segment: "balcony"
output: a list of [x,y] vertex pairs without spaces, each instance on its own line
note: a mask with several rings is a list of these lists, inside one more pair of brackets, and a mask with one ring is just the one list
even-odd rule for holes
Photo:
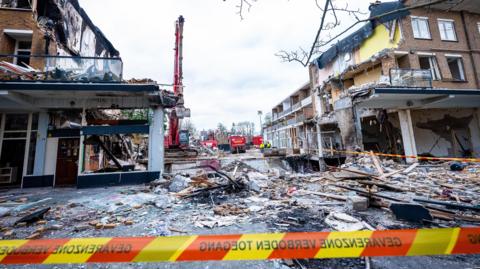
[[432,75],[430,70],[418,69],[390,69],[390,80],[391,86],[396,87],[403,87],[408,88],[406,87],[421,88],[432,88]]
[[44,56],[22,55],[0,55],[0,81],[34,81],[55,82],[112,83],[118,83],[122,82],[123,68],[123,61],[119,58],[76,57],[66,56]]
[[301,106],[302,108],[307,106],[311,104],[312,104],[312,97],[310,96],[306,98],[301,101]]

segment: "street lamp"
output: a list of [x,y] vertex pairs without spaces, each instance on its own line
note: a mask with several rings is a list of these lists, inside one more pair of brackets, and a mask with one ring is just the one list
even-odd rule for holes
[[260,123],[260,133],[263,138],[263,132],[262,117],[263,113],[260,109],[258,112]]

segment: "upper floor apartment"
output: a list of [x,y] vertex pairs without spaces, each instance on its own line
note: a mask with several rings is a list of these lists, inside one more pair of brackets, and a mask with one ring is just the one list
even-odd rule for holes
[[[428,1],[413,1],[412,0],[371,4],[371,17],[378,17],[366,24],[355,32],[341,40],[320,56],[311,67],[312,81],[316,89],[324,87],[333,80],[339,81],[343,89],[355,89],[374,84],[382,84],[394,86],[415,87],[426,87],[456,89],[479,89],[480,65],[480,6],[476,0],[466,0],[456,4],[449,1],[431,6],[417,7],[422,5]],[[382,18],[382,14],[391,14]]]
[[89,17],[76,0],[59,1],[55,0],[1,0],[0,9],[0,80],[4,81],[21,80],[59,81],[68,82],[121,82],[123,73],[123,64],[119,53],[107,38],[93,23]]

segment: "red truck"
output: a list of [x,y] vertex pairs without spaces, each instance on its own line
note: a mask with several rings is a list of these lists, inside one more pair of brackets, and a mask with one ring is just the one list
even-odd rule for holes
[[252,143],[255,148],[259,148],[260,146],[263,142],[263,137],[261,136],[253,136],[252,141]]
[[231,153],[245,153],[246,151],[246,138],[247,137],[235,135],[237,136],[231,136],[229,137],[229,141]]

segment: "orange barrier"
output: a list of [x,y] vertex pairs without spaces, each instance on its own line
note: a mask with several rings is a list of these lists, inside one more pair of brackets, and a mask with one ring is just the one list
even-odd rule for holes
[[195,261],[263,260],[272,259],[305,259],[341,258],[383,256],[413,256],[436,255],[469,254],[480,254],[480,227],[467,228],[428,229],[342,232],[316,232],[294,233],[254,234],[184,236],[162,237],[60,239],[30,240],[6,240],[0,241],[0,264],[54,264],[99,263],[166,262]]
[[[412,156],[395,154],[379,153],[373,153],[373,154],[377,156],[390,157],[408,159],[426,160],[443,161],[449,161],[470,162],[475,162],[480,163],[480,158],[466,158],[444,157],[434,157]],[[324,149],[324,152],[335,153],[341,153],[355,155],[371,155],[372,153],[368,152],[346,151]]]

